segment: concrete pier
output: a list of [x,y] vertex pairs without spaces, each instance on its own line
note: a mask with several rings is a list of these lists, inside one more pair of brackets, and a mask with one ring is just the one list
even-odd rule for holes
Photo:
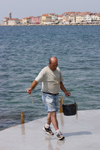
[[[54,136],[47,135],[42,129],[46,122],[46,117],[20,125],[13,127],[0,131],[0,150],[100,150],[100,111],[99,109],[97,110],[92,110],[78,111],[78,118],[75,117],[77,116],[64,116],[63,113],[57,114],[57,116],[59,123],[60,130],[61,130],[65,137],[65,140],[61,141],[60,141],[56,139],[56,135],[54,134]],[[53,126],[51,126],[53,131],[55,132]]]

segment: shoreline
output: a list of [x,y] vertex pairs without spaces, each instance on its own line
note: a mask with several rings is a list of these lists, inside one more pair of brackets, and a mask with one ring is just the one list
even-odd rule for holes
[[1,26],[5,26],[3,27],[10,26],[96,26],[94,25],[98,26],[97,25],[99,26],[100,24],[50,24],[46,25],[36,24],[30,24],[28,25],[0,25]]

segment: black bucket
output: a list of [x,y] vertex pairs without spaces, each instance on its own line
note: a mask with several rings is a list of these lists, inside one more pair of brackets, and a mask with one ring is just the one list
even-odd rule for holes
[[64,115],[67,116],[76,115],[77,111],[77,104],[75,103],[71,104],[68,104],[64,105],[63,103],[62,107]]

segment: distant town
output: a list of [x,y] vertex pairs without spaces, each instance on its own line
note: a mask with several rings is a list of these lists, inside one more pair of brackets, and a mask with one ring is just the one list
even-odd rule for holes
[[13,18],[12,19],[12,14],[11,11],[8,15],[10,16],[8,17],[4,17],[2,21],[1,22],[1,26],[16,26],[33,25],[88,25],[86,24],[93,25],[100,25],[100,13],[84,12],[65,12],[61,15],[58,15],[54,13],[46,14],[42,14],[41,16],[37,16],[33,17],[35,16],[24,17],[23,19]]

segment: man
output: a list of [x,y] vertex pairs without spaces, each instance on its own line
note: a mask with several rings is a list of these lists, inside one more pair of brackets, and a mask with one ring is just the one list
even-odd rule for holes
[[45,107],[48,113],[47,119],[47,123],[46,124],[43,128],[44,131],[49,134],[54,135],[54,134],[51,129],[50,127],[51,121],[56,131],[56,135],[59,140],[65,139],[64,138],[64,137],[60,130],[59,131],[58,123],[56,115],[56,113],[58,109],[59,93],[60,88],[65,94],[66,97],[67,95],[67,97],[71,95],[71,93],[67,91],[63,84],[63,79],[60,69],[56,66],[58,66],[58,61],[56,57],[51,57],[49,60],[49,66],[46,67],[42,69],[38,76],[36,78],[31,85],[32,86],[28,89],[27,90],[28,93],[31,94],[32,90],[36,87],[39,82],[42,82],[42,98],[45,104]]

